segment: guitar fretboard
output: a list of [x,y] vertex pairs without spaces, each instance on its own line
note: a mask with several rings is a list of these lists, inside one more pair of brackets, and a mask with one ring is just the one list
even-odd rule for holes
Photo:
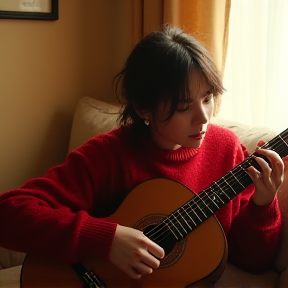
[[[251,166],[259,168],[258,162],[254,159],[257,152],[255,152],[247,158],[206,189],[201,192],[178,209],[173,212],[166,217],[164,219],[161,223],[161,228],[165,223],[165,225],[178,241],[182,240],[185,236],[211,216],[217,211],[239,194],[246,188],[252,184],[253,182],[245,170]],[[285,157],[288,153],[288,128],[268,142],[264,144],[261,148],[273,150],[279,154],[281,158]]]

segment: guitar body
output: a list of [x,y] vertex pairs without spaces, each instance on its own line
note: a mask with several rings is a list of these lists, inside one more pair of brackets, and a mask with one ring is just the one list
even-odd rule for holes
[[[132,280],[107,260],[103,259],[90,258],[84,259],[81,262],[87,270],[92,270],[105,283],[106,287],[120,288],[123,287],[132,288],[145,287],[149,288],[160,287],[205,287],[209,283],[213,283],[219,279],[225,267],[227,256],[227,245],[225,235],[220,224],[216,218],[212,216],[175,245],[170,250],[161,261],[161,266],[151,274],[143,276],[140,280]],[[144,230],[145,228],[158,223],[165,217],[195,196],[189,189],[177,182],[167,179],[153,179],[140,184],[129,194],[115,213],[109,217],[108,221],[113,221],[125,226],[134,227],[140,230]],[[55,262],[36,256],[28,254],[25,259],[21,273],[21,288],[46,288],[67,287],[71,288],[82,287],[82,282],[72,267],[68,264]]]

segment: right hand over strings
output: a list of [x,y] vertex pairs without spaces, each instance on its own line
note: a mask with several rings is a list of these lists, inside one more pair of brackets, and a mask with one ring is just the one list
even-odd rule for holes
[[165,255],[164,249],[163,249],[143,234],[143,232],[135,229],[119,225],[118,224],[115,234],[111,249],[110,256],[110,261],[125,273],[129,276],[134,279],[138,279],[142,277],[142,275],[151,274],[153,270],[159,267],[160,263],[158,259],[162,259]]

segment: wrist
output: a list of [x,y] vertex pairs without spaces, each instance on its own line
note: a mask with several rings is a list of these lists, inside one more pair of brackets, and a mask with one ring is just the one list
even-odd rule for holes
[[266,195],[255,190],[254,194],[252,195],[252,199],[254,203],[258,206],[266,206],[271,204],[275,198],[275,195]]

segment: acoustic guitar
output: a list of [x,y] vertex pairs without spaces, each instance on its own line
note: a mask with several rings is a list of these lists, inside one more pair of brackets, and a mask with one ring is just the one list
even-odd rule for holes
[[[154,179],[143,182],[132,190],[115,213],[110,216],[109,220],[125,226],[133,227],[142,231],[148,237],[162,247],[165,251],[165,256],[161,261],[160,267],[151,274],[145,275],[140,280],[132,280],[107,260],[103,259],[88,258],[78,263],[71,265],[54,261],[35,255],[27,254],[22,267],[21,276],[21,288],[47,288],[66,287],[72,288],[81,287],[118,288],[125,287],[132,288],[145,287],[149,288],[160,287],[209,287],[220,278],[225,267],[227,258],[227,244],[225,235],[221,226],[214,214],[253,182],[245,170],[251,166],[260,168],[252,154],[209,187],[196,195],[184,185],[169,179]],[[283,158],[288,154],[288,129],[287,129],[262,146],[262,148],[274,150]]]

